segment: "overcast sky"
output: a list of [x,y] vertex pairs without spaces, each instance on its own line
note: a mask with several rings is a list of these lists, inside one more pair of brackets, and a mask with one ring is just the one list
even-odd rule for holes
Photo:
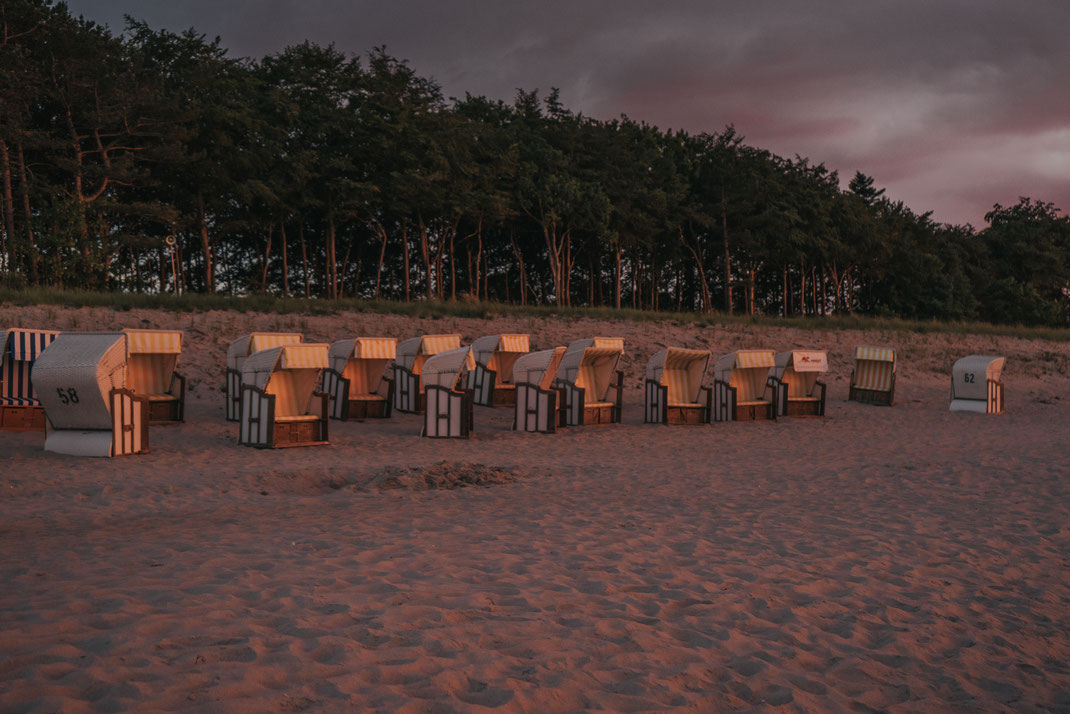
[[544,0],[540,2],[418,0],[70,0],[72,11],[121,31],[124,13],[174,31],[192,27],[211,37],[218,35],[235,56],[260,57],[307,39],[360,55],[378,44],[440,83],[448,97],[472,93],[511,100],[517,90],[560,88],[565,105],[590,116],[610,119],[623,113],[661,127],[714,132],[732,123],[748,142],[787,157],[801,154],[840,172],[844,187],[856,169],[875,177],[875,183],[919,213],[932,209],[936,221],[980,225],[993,203],[1012,204],[1022,195],[1053,202],[1070,211],[1070,6],[1067,0],[809,0],[651,2],[647,0]]

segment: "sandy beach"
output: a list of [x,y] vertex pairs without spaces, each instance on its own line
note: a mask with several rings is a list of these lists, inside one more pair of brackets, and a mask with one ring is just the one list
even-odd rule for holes
[[[151,454],[117,459],[83,459],[42,452],[41,433],[0,433],[0,709],[13,712],[148,711],[697,711],[1070,711],[1070,345],[1021,338],[869,331],[815,331],[742,325],[715,327],[545,318],[417,319],[393,315],[277,316],[230,312],[193,313],[0,306],[0,325],[85,330],[159,326],[187,331],[179,369],[188,379],[187,423],[151,429]],[[237,445],[237,426],[223,420],[223,361],[228,341],[254,330],[300,330],[309,341],[459,332],[465,341],[498,332],[528,332],[539,350],[591,335],[622,336],[626,340],[624,424],[541,435],[511,432],[512,410],[476,408],[475,436],[469,441],[421,440],[419,416],[330,425],[330,446],[265,452]],[[641,376],[647,357],[667,345],[725,351],[751,347],[828,349],[830,366],[827,417],[689,427],[642,425]],[[951,362],[970,353],[1006,355],[1006,415],[988,416],[947,412]],[[900,359],[896,407],[875,407],[846,402],[853,348],[861,343],[896,347]]]

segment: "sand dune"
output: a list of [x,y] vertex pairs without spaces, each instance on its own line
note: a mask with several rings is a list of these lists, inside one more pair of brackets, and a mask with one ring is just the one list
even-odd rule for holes
[[[88,329],[154,325],[188,330],[180,368],[190,379],[188,424],[152,429],[150,455],[112,460],[80,459],[42,452],[40,434],[0,434],[0,708],[6,711],[337,711],[647,711],[651,710],[926,711],[1070,711],[1070,473],[1065,454],[1070,428],[1070,351],[1065,344],[1007,338],[862,332],[816,332],[747,326],[695,330],[679,326],[574,320],[426,320],[374,315],[307,317],[17,308],[0,306],[0,324]],[[627,341],[625,424],[544,435],[514,434],[508,410],[477,409],[475,438],[466,442],[420,440],[418,416],[403,415],[381,422],[331,424],[331,446],[264,452],[236,445],[236,426],[222,421],[221,368],[226,342],[253,329],[299,329],[317,341],[358,334],[531,332],[537,348],[592,334],[622,335]],[[739,347],[824,347],[831,351],[827,418],[677,428],[641,425],[640,377],[646,357],[668,343],[725,352]],[[947,412],[947,381],[951,361],[971,352],[1006,354],[1007,414],[998,418]],[[898,406],[888,409],[845,402],[851,349],[859,343],[895,345],[901,354]]]

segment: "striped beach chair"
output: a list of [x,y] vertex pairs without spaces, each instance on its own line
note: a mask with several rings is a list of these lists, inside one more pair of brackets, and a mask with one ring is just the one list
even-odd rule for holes
[[766,394],[769,387],[768,377],[770,369],[774,367],[774,352],[770,350],[740,350],[723,356],[715,363],[714,402],[714,421],[748,421],[776,419],[776,410],[771,394]]
[[711,356],[709,351],[670,347],[662,350],[651,357],[646,368],[644,416],[644,422],[672,425],[685,424],[710,424],[712,408],[712,391],[702,384]]
[[517,359],[530,351],[530,339],[528,334],[502,334],[482,337],[475,340],[472,345],[476,368],[468,372],[468,387],[473,390],[475,404],[482,406],[509,406],[516,404],[516,390],[512,378],[512,368]]
[[227,421],[239,422],[243,364],[249,355],[259,351],[285,345],[298,344],[303,343],[303,335],[294,333],[255,332],[233,341],[228,347],[225,377],[225,417]]
[[596,337],[574,341],[568,347],[562,359],[554,385],[563,390],[564,400],[560,408],[564,410],[563,425],[575,426],[616,423],[621,422],[623,382],[623,374],[619,369],[624,347],[624,339]]
[[33,371],[34,382],[46,415],[45,451],[81,456],[110,457],[149,452],[149,399],[128,388],[128,354],[127,335],[120,333],[62,333],[38,358]]
[[438,353],[430,357],[423,363],[421,375],[426,403],[422,436],[433,438],[469,438],[473,427],[473,396],[471,390],[466,389],[466,372],[476,366],[469,346]]
[[1005,362],[1005,357],[994,356],[972,355],[957,360],[953,365],[952,374],[950,410],[990,414],[1000,414],[1004,412],[1002,373]]
[[182,348],[182,332],[178,330],[160,330],[126,329],[128,350],[127,385],[136,393],[147,397],[150,403],[149,414],[150,422],[182,422],[184,417],[185,378],[174,370]]
[[855,352],[855,362],[849,389],[849,400],[870,404],[893,406],[894,396],[896,376],[896,354],[893,349],[880,347],[858,346]]
[[45,430],[44,410],[34,388],[31,373],[36,360],[51,343],[59,333],[54,331],[16,328],[5,331],[0,346],[0,430],[19,431]]
[[396,356],[397,340],[393,338],[369,337],[357,337],[333,342],[329,349],[330,367],[323,372],[323,386],[330,399],[330,417],[342,420],[373,418],[389,418],[391,414],[393,394],[393,380],[386,377],[386,370]]
[[420,377],[424,363],[431,357],[442,352],[461,348],[461,336],[457,334],[443,334],[441,335],[426,335],[405,340],[397,344],[396,357],[393,366],[394,392],[394,409],[408,413],[419,413],[424,411],[425,403],[425,395]]
[[322,370],[328,367],[328,344],[301,343],[273,347],[255,352],[246,359],[242,367],[242,381],[240,411],[239,444],[262,448],[277,448],[328,444],[328,395],[316,391]]
[[773,390],[778,416],[824,416],[826,399],[826,385],[818,379],[821,374],[827,373],[828,367],[827,353],[823,351],[809,350],[794,350],[777,354],[769,378],[769,383]]
[[513,429],[527,432],[554,433],[558,422],[558,404],[564,401],[563,391],[552,386],[567,348],[562,346],[552,349],[529,353],[520,357],[513,363],[512,376],[516,397]]

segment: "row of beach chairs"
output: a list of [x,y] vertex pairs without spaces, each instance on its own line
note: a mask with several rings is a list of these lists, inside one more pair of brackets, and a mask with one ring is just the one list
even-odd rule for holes
[[[624,340],[597,336],[547,350],[531,351],[529,335],[505,334],[482,337],[463,347],[460,335],[426,335],[399,342],[393,338],[354,337],[329,344],[306,343],[299,333],[253,333],[232,342],[227,351],[224,391],[226,419],[239,423],[239,443],[264,448],[328,444],[328,421],[389,418],[394,411],[423,414],[422,435],[434,438],[467,438],[473,430],[473,406],[513,407],[515,430],[548,433],[567,427],[621,422]],[[73,333],[18,329],[5,332],[0,362],[0,430],[46,430],[46,450],[79,455],[114,456],[148,451],[148,424],[184,421],[185,379],[175,371],[182,344],[181,330],[132,330],[110,333]],[[707,424],[713,421],[745,421],[825,415],[826,386],[819,377],[829,370],[826,352],[818,350],[738,350],[715,361],[713,387],[704,386],[712,355],[710,351],[669,347],[652,356],[645,367],[644,422],[666,424]],[[988,413],[1003,412],[1002,357],[971,356],[954,363],[950,409]],[[858,347],[848,397],[867,404],[894,404],[896,355],[892,348]]]

